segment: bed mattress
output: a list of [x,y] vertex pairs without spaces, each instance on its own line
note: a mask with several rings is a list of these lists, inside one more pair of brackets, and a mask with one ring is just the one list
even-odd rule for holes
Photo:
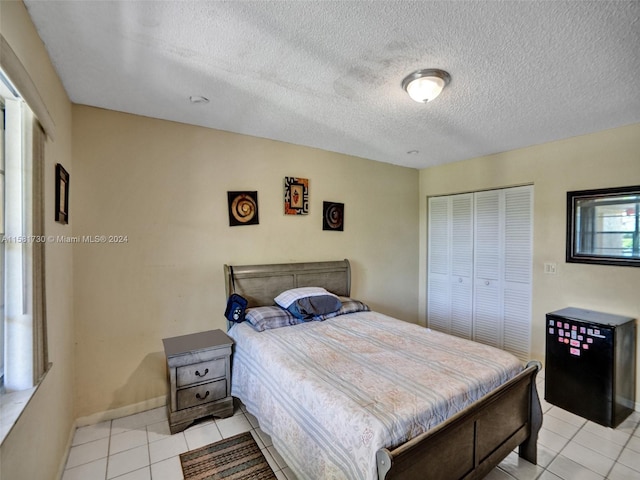
[[258,418],[261,428],[272,437],[274,445],[300,480],[339,479],[368,480],[377,478],[375,452],[382,447],[393,448],[430,429],[466,407],[520,372],[524,367],[517,358],[502,350],[448,335],[395,319],[376,312],[358,312],[318,321],[258,332],[245,322],[232,327],[228,333],[235,341],[232,375],[232,394],[243,402],[249,412]]

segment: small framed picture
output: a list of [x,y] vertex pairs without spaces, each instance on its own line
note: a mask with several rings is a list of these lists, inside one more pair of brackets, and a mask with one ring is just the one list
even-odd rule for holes
[[284,208],[285,215],[306,215],[309,211],[309,180],[304,178],[290,177],[285,177]]
[[257,191],[228,191],[229,226],[255,225],[259,224],[258,209],[258,195]]
[[329,202],[325,201],[323,203],[323,230],[338,231],[344,231],[344,203]]
[[70,177],[68,173],[61,164],[56,164],[56,174],[55,197],[55,220],[60,223],[68,224],[69,218],[69,183]]

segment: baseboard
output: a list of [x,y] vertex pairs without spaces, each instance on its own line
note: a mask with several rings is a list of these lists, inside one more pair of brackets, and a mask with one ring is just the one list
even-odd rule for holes
[[58,469],[57,474],[55,478],[60,480],[63,476],[69,454],[77,426],[77,421],[74,421],[71,426],[68,436],[65,448],[65,453],[60,462]]
[[77,428],[96,424],[101,422],[131,415],[155,408],[165,407],[167,398],[165,394],[164,396],[158,397],[131,405],[94,414],[76,419],[72,424],[66,443],[65,454],[58,468],[56,479],[62,479],[64,472],[69,452],[72,446],[74,436]]
[[128,416],[148,410],[165,406],[167,398],[165,395],[134,404],[94,414],[76,419],[76,427],[92,425],[105,421]]

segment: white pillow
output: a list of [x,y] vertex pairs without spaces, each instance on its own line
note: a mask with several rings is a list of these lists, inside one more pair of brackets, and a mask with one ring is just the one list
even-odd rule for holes
[[312,296],[333,295],[325,289],[320,287],[301,287],[284,291],[277,296],[274,300],[276,304],[286,309],[294,302],[299,299]]
[[280,307],[286,309],[297,318],[305,320],[313,319],[319,316],[329,314],[337,311],[341,308],[342,304],[337,295],[335,295],[320,287],[303,287],[285,291],[278,295],[274,300]]

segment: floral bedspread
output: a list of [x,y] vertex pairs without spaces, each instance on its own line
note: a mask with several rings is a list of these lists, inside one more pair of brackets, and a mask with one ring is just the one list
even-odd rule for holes
[[276,448],[300,480],[341,479],[377,479],[375,454],[378,449],[395,447],[440,423],[520,372],[524,366],[515,356],[495,348],[448,335],[395,319],[376,312],[360,312],[340,316],[320,322],[316,321],[259,332],[246,323],[235,324],[228,333],[236,341],[232,372],[232,394],[244,403],[248,411],[257,417],[263,430],[270,435]]

